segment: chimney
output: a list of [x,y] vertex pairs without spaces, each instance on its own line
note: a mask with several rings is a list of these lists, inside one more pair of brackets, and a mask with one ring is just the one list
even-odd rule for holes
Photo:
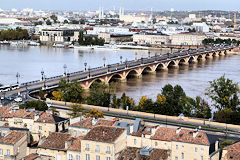
[[97,121],[94,117],[92,120],[92,125],[96,125]]
[[179,127],[178,129],[177,127],[176,134],[179,134],[181,130],[181,127]]
[[198,129],[194,129],[196,130],[193,132],[193,136],[195,139],[198,133]]
[[65,141],[65,149],[68,149],[72,144],[72,140],[69,140]]
[[102,134],[103,132],[103,136],[105,136],[105,132],[103,130]]

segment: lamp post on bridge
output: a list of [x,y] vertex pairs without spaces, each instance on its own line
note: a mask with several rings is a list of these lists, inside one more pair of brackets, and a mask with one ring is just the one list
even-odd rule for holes
[[148,58],[150,58],[150,54],[151,54],[149,50],[148,52]]
[[103,59],[104,63],[104,68],[106,65],[105,64],[106,60],[105,56]]
[[91,70],[90,65],[88,69],[89,73],[89,79],[91,75],[90,74],[90,68]]
[[70,74],[68,70],[67,77],[67,81],[70,82]]
[[86,67],[87,67],[87,63],[85,62],[84,64],[85,68],[85,72],[87,70]]
[[127,67],[127,61],[128,61],[126,57],[125,64],[127,69],[128,65]]
[[19,75],[18,71],[16,75],[17,80],[17,84],[19,84],[20,73]]
[[135,52],[135,59],[137,62],[137,52]]
[[66,72],[67,66],[65,63],[63,66],[64,72],[64,76],[66,76]]
[[143,57],[141,57],[141,64],[143,64]]
[[157,61],[157,53],[155,53],[155,61]]
[[44,70],[42,68],[41,72],[42,78],[42,82],[44,79]]
[[120,56],[120,62],[122,65],[122,58],[124,57]]

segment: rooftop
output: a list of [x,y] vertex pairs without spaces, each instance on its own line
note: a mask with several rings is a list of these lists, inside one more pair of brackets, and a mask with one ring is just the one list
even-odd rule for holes
[[177,141],[187,143],[193,143],[203,145],[210,145],[210,142],[208,137],[206,133],[201,131],[189,130],[185,129],[181,129],[175,130],[177,129],[163,128],[159,128],[155,134],[155,135],[150,138],[154,140],[169,141]]
[[101,125],[104,126],[111,126],[113,125],[115,121],[111,120],[100,119],[98,120],[93,120],[92,118],[88,118],[88,119],[75,123],[69,126],[71,126],[81,128],[86,128],[90,129],[94,127],[95,126]]
[[112,143],[117,140],[117,138],[121,136],[121,135],[125,130],[124,128],[120,128],[107,126],[97,126],[95,127],[89,131],[85,137],[82,139],[85,140],[96,141],[101,142]]
[[231,145],[224,148],[224,150],[227,150],[226,158],[228,159],[235,160],[239,160],[240,154],[240,142],[236,142],[238,143],[235,143]]
[[66,141],[71,139],[70,134],[61,133],[57,132],[54,132],[50,134],[45,141],[46,142],[42,142],[44,143],[40,145],[37,147],[44,148],[56,149],[60,149],[62,150],[66,149],[65,147],[65,143]]
[[30,154],[24,157],[23,160],[34,160],[39,157],[38,156],[38,155],[33,153],[31,154]]
[[16,143],[24,137],[27,133],[28,132],[23,132],[13,131],[11,132],[4,137],[0,138],[0,143],[5,144],[14,144]]
[[68,150],[77,151],[81,151],[81,140],[83,137],[84,136],[80,136],[78,137],[73,139],[72,143],[68,149]]
[[56,123],[61,122],[67,120],[67,119],[57,116],[53,114],[44,112],[45,113],[41,114],[39,118],[38,118],[36,122],[51,123]]

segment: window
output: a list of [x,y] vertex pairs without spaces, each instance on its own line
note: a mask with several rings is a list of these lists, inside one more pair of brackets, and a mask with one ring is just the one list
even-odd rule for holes
[[195,152],[199,151],[198,150],[195,146]]
[[100,160],[100,156],[97,155],[96,158],[96,160]]
[[39,126],[38,129],[41,130],[42,130],[42,126]]
[[86,144],[86,146],[85,150],[89,151],[90,150],[89,145],[90,144]]
[[0,155],[3,155],[3,151],[4,150],[0,149]]
[[76,160],[80,160],[80,156],[78,155],[76,155]]
[[86,154],[86,160],[90,160],[90,155],[88,154]]
[[182,145],[182,150],[184,147],[184,145]]
[[77,132],[75,130],[73,133],[74,138],[75,137],[77,136]]
[[159,146],[158,145],[158,142],[155,142],[155,147]]
[[73,158],[72,154],[69,154],[68,157],[69,160],[73,160]]
[[107,150],[106,153],[109,154],[111,153],[110,148],[110,146],[107,146]]
[[181,156],[182,160],[184,159],[184,153],[182,153]]
[[11,150],[7,149],[7,156],[10,156],[10,151]]
[[176,145],[176,150],[178,150],[178,145]]
[[201,148],[202,153],[204,150],[204,148]]
[[100,152],[100,150],[99,145],[96,145],[96,152]]
[[111,160],[111,158],[109,157],[107,157],[106,160]]
[[203,160],[203,156],[201,156],[201,160]]
[[136,139],[134,139],[134,145],[136,145],[137,141],[136,143]]
[[175,160],[178,160],[178,157],[176,155]]

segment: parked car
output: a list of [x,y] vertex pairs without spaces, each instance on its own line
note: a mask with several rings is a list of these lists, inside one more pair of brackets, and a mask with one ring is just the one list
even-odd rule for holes
[[21,97],[18,97],[14,99],[15,102],[19,102],[18,103],[23,101]]

